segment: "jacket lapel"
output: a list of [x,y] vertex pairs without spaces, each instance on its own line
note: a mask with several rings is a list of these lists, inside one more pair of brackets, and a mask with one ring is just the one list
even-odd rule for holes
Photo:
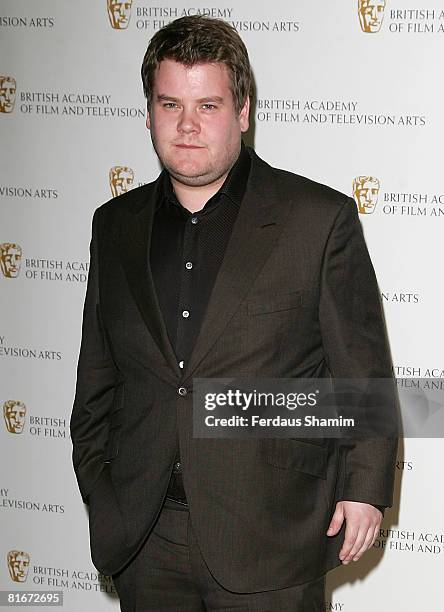
[[157,375],[168,381],[172,381],[176,383],[182,372],[178,366],[177,359],[169,339],[164,319],[161,312],[149,263],[149,259],[152,225],[155,208],[161,185],[160,176],[152,185],[151,193],[141,189],[140,195],[125,212],[120,228],[120,239],[122,263],[131,292],[143,319],[155,343],[147,346],[148,356],[151,368],[155,365]]
[[184,372],[184,380],[191,376],[221,334],[233,315],[269,256],[285,224],[285,219],[290,209],[288,201],[281,201],[278,196],[276,181],[272,168],[257,156],[253,150],[249,149],[252,159],[251,169],[246,191],[226,249],[224,257],[215,282],[195,346]]

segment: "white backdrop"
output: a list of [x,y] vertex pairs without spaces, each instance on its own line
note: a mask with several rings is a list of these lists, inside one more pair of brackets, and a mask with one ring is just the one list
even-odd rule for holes
[[[110,168],[126,166],[124,190],[153,180],[160,170],[144,124],[145,107],[140,78],[140,64],[152,32],[175,17],[200,11],[227,19],[238,29],[250,52],[257,88],[253,126],[247,139],[269,163],[309,177],[353,195],[353,179],[363,177],[371,195],[369,206],[361,218],[382,295],[397,376],[444,377],[442,311],[444,306],[442,240],[444,225],[442,66],[444,43],[444,3],[437,0],[370,0],[376,14],[360,19],[357,0],[285,0],[226,3],[133,0],[121,22],[110,22],[106,0],[50,1],[0,0],[1,242],[4,260],[0,274],[2,312],[0,322],[1,403],[8,416],[0,427],[1,468],[0,485],[0,589],[63,589],[66,611],[119,609],[110,578],[98,576],[89,556],[87,517],[71,468],[69,417],[72,406],[93,209],[111,197]],[[401,446],[397,471],[396,504],[386,515],[376,546],[359,562],[330,573],[325,609],[352,612],[434,609],[438,606],[444,554],[441,477],[442,440],[407,440]],[[6,555],[14,550],[27,553],[21,582],[12,581]],[[363,206],[364,192],[354,194]]]

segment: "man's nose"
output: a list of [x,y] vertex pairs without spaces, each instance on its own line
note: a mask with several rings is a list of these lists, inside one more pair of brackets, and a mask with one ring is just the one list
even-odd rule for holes
[[200,130],[200,126],[198,118],[195,111],[191,110],[183,109],[178,122],[177,129],[180,132],[186,133],[199,132]]

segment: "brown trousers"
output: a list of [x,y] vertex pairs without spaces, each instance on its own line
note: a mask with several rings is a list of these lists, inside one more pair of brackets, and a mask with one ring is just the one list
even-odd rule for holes
[[289,588],[250,594],[233,593],[223,588],[211,574],[200,552],[189,517],[188,507],[166,499],[154,529],[136,557],[120,572],[112,577],[119,596],[122,612],[322,612],[325,608],[324,598],[325,586],[325,576],[315,581]]

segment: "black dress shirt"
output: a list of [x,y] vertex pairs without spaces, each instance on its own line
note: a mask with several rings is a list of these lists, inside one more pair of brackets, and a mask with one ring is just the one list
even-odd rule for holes
[[[250,169],[251,159],[243,143],[239,156],[218,192],[208,200],[201,210],[193,213],[182,206],[175,195],[168,173],[164,170],[161,178],[162,186],[153,221],[150,254],[150,265],[157,296],[171,344],[175,352],[179,366],[183,368],[190,356],[196,340],[216,277],[225,253],[226,247],[245,191]],[[182,480],[179,449],[177,449],[174,468],[167,495],[186,503]]]

